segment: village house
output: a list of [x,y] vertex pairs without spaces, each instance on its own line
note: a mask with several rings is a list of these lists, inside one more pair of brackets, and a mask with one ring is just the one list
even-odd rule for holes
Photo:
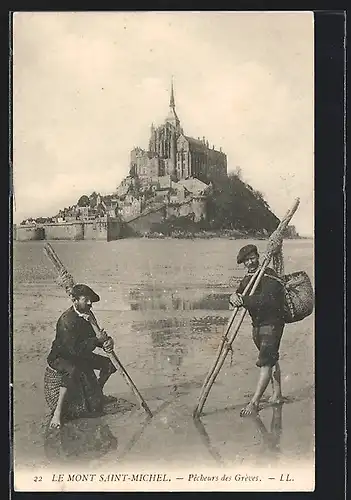
[[137,197],[130,193],[126,193],[128,194],[119,202],[118,207],[118,213],[123,219],[128,218],[135,217],[141,213],[142,201],[141,199]]
[[116,189],[115,192],[116,197],[119,198],[123,197],[124,196],[127,194],[131,186],[133,186],[135,183],[135,179],[130,176],[126,176],[128,177],[124,178]]

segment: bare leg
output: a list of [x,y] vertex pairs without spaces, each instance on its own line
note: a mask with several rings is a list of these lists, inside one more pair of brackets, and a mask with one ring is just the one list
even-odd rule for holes
[[284,401],[283,400],[283,399],[281,387],[281,372],[279,362],[277,362],[273,370],[272,378],[273,392],[272,396],[269,400],[270,403],[274,404],[278,404]]
[[98,382],[101,389],[103,391],[105,385],[111,375],[117,371],[112,363],[107,357],[99,355],[93,354],[91,361],[91,365],[94,370],[99,370]]
[[272,388],[272,392],[274,392],[274,383],[273,374],[270,380]]
[[258,406],[261,398],[267,387],[272,376],[272,366],[262,366],[260,369],[260,374],[256,390],[251,400],[246,407],[243,408],[240,413],[241,416],[246,416],[256,414],[258,410]]
[[67,387],[60,387],[59,395],[57,404],[50,423],[50,428],[60,428],[61,424],[61,419],[62,409],[64,401],[65,396],[67,391]]
[[[110,377],[112,373],[110,372],[106,369],[101,369],[99,375],[98,382],[101,388],[102,393],[103,389],[107,381]],[[117,398],[113,396],[103,394],[103,402],[104,406],[106,404],[113,403],[117,401]]]

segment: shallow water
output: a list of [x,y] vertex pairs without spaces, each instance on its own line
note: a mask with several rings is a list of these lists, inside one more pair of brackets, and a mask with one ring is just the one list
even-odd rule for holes
[[[281,364],[283,375],[283,390],[288,400],[279,411],[264,403],[259,419],[241,419],[238,412],[254,391],[258,373],[255,364],[257,354],[251,338],[251,326],[247,316],[233,347],[233,355],[228,357],[210,394],[200,423],[196,424],[192,416],[203,381],[214,359],[225,325],[229,318],[228,297],[244,272],[234,261],[239,247],[250,242],[224,239],[202,240],[170,240],[129,239],[112,242],[53,242],[52,245],[77,282],[85,282],[94,288],[102,299],[93,307],[100,323],[113,337],[117,354],[153,412],[155,417],[150,420],[135,404],[134,396],[117,373],[107,382],[106,391],[121,398],[120,405],[99,419],[83,419],[67,424],[59,434],[46,436],[47,411],[43,395],[43,375],[58,316],[70,305],[67,297],[55,282],[56,276],[43,251],[44,242],[15,242],[13,256],[14,322],[14,405],[15,461],[19,467],[64,460],[89,463],[93,465],[118,461],[124,463],[185,464],[189,463],[208,464],[283,463],[312,461],[314,452],[314,334],[313,315],[298,323],[286,326],[281,346]],[[285,272],[305,270],[313,281],[313,242],[309,240],[289,240],[284,243]],[[257,245],[263,252],[266,241],[257,241]]]

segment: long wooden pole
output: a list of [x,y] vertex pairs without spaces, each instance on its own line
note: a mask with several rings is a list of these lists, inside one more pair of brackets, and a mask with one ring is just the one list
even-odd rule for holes
[[[217,358],[214,364],[211,368],[206,378],[202,387],[198,403],[193,413],[193,417],[196,418],[201,414],[202,410],[212,386],[216,379],[224,362],[233,342],[237,335],[246,314],[246,309],[243,309],[239,317],[239,319],[231,335],[227,338],[228,330],[227,330],[223,341],[218,352]],[[291,209],[286,214],[270,237],[268,242],[265,256],[259,269],[254,275],[252,279],[254,282],[248,295],[253,295],[266,269],[269,264],[274,252],[278,249],[281,241],[283,232],[286,228],[297,209],[299,205],[299,199],[296,199]],[[238,313],[232,315],[232,321],[229,321],[228,325],[230,329]],[[249,284],[245,289],[244,294],[246,294],[249,288]]]
[[[203,385],[207,384],[212,372],[215,368],[218,362],[223,351],[223,349],[226,344],[228,340],[228,335],[238,312],[239,308],[235,307],[226,325],[224,334],[222,338],[222,342],[221,342],[217,351],[215,360],[212,366],[207,375]],[[259,273],[260,269],[258,268],[253,275],[250,280],[243,293],[244,294],[248,293],[255,280]]]
[[[50,244],[51,243],[46,243],[44,247],[44,251],[47,256],[54,266],[59,275],[59,284],[65,288],[66,292],[70,295],[75,282],[72,276],[67,270]],[[147,404],[141,395],[133,381],[120,361],[114,351],[107,354],[113,364],[117,370],[122,376],[127,384],[133,392],[140,405],[151,418],[153,416],[151,411]],[[99,326],[93,313],[91,311],[90,316],[90,322],[98,339],[103,340],[107,335]]]
[[[136,386],[114,351],[107,354],[113,364],[124,379],[129,387],[131,388],[135,395],[141,407],[143,407],[147,414],[152,418],[153,415],[150,409],[138,390]],[[103,331],[102,330],[97,323],[94,315],[94,320],[91,320],[90,322],[98,339]]]
[[[240,312],[238,321],[232,333],[227,338],[223,349],[215,364],[210,371],[203,385],[198,404],[194,411],[193,416],[197,417],[201,414],[202,410],[212,386],[216,379],[224,362],[233,342],[238,334],[240,328],[246,314],[246,309],[242,309],[242,311]],[[265,270],[268,265],[268,261],[264,266],[260,267],[260,271],[249,295],[251,295],[254,293]]]

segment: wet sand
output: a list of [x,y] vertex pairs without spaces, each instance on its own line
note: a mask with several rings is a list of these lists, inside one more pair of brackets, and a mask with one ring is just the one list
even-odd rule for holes
[[[118,405],[107,408],[106,414],[100,418],[76,420],[66,424],[60,432],[46,434],[48,411],[44,400],[43,381],[46,359],[53,339],[57,318],[70,304],[64,293],[55,282],[55,274],[43,251],[43,242],[14,243],[13,375],[14,379],[14,458],[16,468],[28,468],[60,463],[82,463],[95,467],[118,463],[125,465],[150,464],[155,466],[213,466],[295,464],[314,463],[314,315],[298,323],[286,326],[281,345],[282,390],[288,401],[278,409],[264,402],[258,419],[241,419],[238,413],[254,391],[259,371],[255,365],[257,354],[251,338],[251,324],[247,316],[233,347],[233,357],[228,357],[207,400],[201,420],[197,423],[191,418],[203,381],[213,361],[226,323],[230,315],[227,299],[244,271],[236,265],[235,257],[239,246],[249,243],[236,240],[150,240],[130,239],[113,242],[52,242],[53,247],[77,281],[89,284],[100,294],[102,300],[93,307],[100,323],[115,340],[115,350],[153,412],[155,417],[149,420],[144,411],[138,408],[134,397],[120,375],[116,374],[107,382],[106,392],[119,398]],[[284,243],[285,271],[305,270],[313,281],[313,242],[309,240],[289,240]],[[258,240],[257,245],[263,252],[266,242]]]

